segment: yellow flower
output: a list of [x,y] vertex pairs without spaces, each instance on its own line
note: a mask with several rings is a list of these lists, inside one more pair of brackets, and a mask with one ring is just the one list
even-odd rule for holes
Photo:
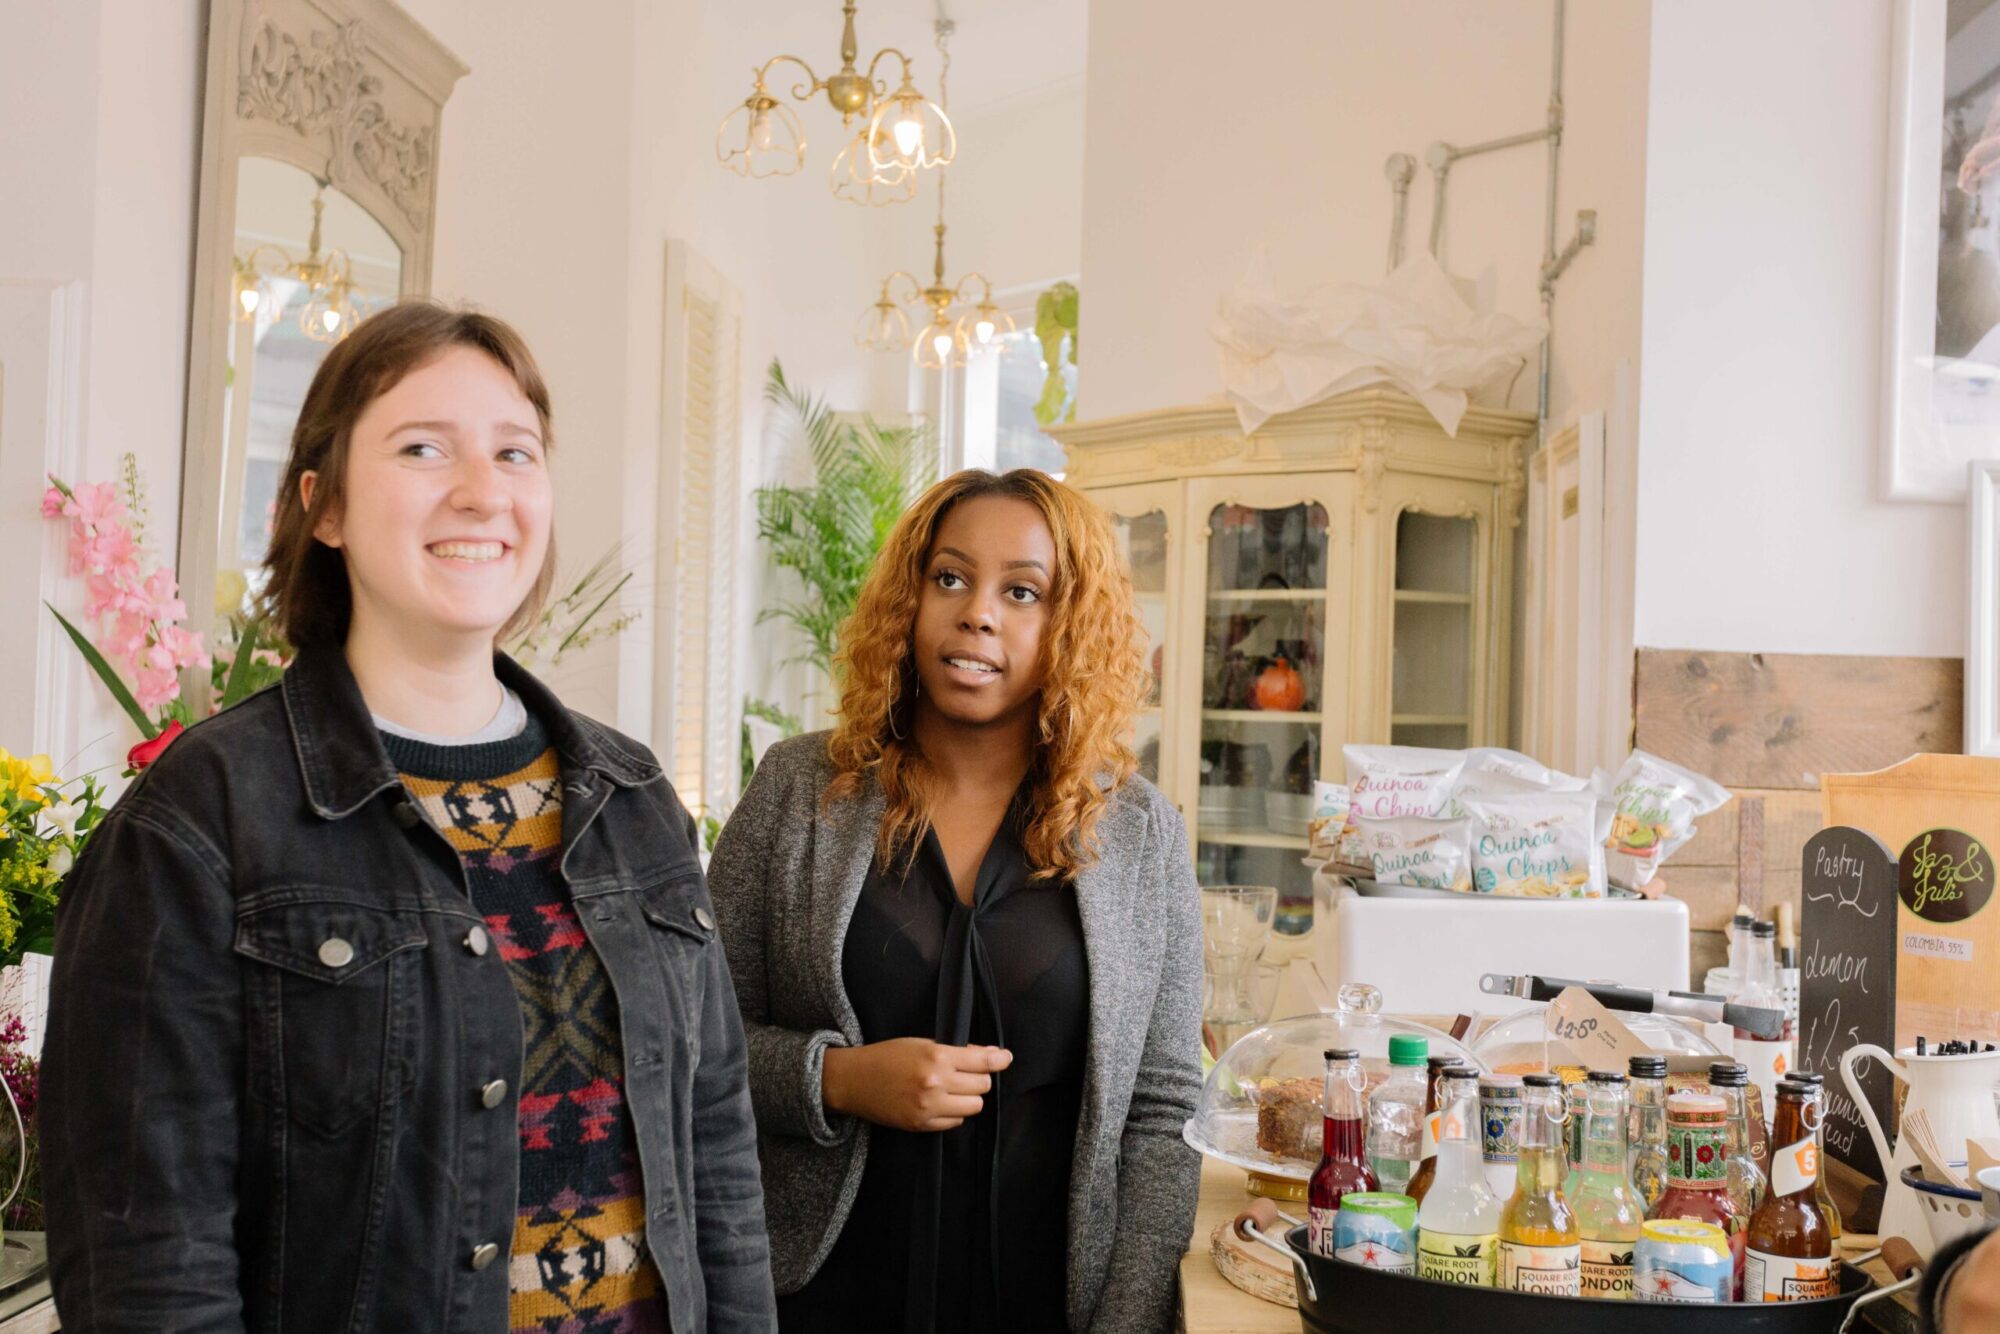
[[221,569],[216,573],[215,612],[218,619],[223,620],[243,612],[248,589],[247,578],[242,571],[234,569]]
[[14,756],[0,748],[0,792],[10,792],[20,800],[39,806],[46,805],[49,799],[42,787],[58,783],[49,755],[42,754],[24,758]]

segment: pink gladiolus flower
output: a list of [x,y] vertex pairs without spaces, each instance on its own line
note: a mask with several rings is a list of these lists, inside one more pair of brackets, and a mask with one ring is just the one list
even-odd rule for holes
[[107,573],[123,574],[136,580],[139,551],[136,540],[130,530],[121,524],[112,524],[83,539],[80,544],[84,568]]
[[45,491],[41,501],[41,513],[44,518],[54,518],[62,516],[67,502],[61,491],[51,485]]
[[106,483],[80,484],[73,488],[75,508],[74,517],[91,526],[102,526],[123,517],[128,511],[120,498],[116,484]]
[[162,625],[159,629],[159,646],[165,649],[176,667],[210,666],[210,657],[206,650],[202,637],[177,625]]
[[178,597],[176,580],[171,570],[162,567],[153,571],[144,581],[139,594],[151,609],[151,619],[160,622],[172,622],[182,620],[187,614],[185,604]]
[[170,668],[162,668],[151,666],[141,666],[136,673],[136,684],[133,693],[141,709],[149,713],[166,705],[178,697],[180,690],[177,674]]

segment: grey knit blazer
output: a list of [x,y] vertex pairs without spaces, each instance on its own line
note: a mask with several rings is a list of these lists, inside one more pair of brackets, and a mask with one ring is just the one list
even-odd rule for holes
[[[1069,1325],[1092,1334],[1164,1334],[1174,1323],[1177,1268],[1190,1240],[1199,1182],[1199,1156],[1181,1138],[1198,1096],[1202,963],[1199,895],[1180,815],[1153,786],[1135,777],[1120,788],[1097,828],[1101,855],[1075,882],[1089,968],[1089,1024],[1084,1091],[1071,1169],[1066,1274]],[[871,861],[885,803],[878,785],[826,807],[821,796],[833,776],[823,732],[783,741],[769,750],[715,847],[707,882],[746,1030],[774,1279],[780,1294],[801,1289],[830,1252],[854,1201],[867,1155],[868,1126],[855,1118],[827,1115],[821,1099],[822,1054],[828,1045],[859,1045],[863,1037],[841,976],[844,938]]]

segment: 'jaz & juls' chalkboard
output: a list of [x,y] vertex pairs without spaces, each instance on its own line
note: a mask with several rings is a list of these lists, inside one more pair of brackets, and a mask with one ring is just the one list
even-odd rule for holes
[[[1840,1074],[1840,1057],[1858,1042],[1895,1050],[1896,962],[1899,899],[1897,861],[1875,837],[1859,829],[1833,826],[1805,843],[1803,868],[1798,1069],[1820,1072],[1826,1077],[1827,1152],[1872,1180],[1883,1182],[1883,1170],[1868,1130]],[[1892,1127],[1892,1075],[1872,1060],[1856,1064],[1880,1124]]]

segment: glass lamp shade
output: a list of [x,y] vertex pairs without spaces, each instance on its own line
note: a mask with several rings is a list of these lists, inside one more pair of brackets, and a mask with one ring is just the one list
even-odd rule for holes
[[900,352],[911,346],[911,333],[908,319],[898,304],[891,299],[885,290],[881,298],[863,312],[856,330],[856,344],[864,350],[874,352]]
[[797,116],[788,108],[771,98],[760,83],[747,100],[727,114],[717,129],[716,158],[726,168],[746,177],[766,177],[793,174],[803,167],[806,145],[804,130]]
[[921,370],[941,370],[965,365],[966,347],[951,324],[940,314],[918,335],[912,346],[913,361]]
[[943,108],[925,98],[906,81],[896,93],[879,101],[868,125],[868,151],[871,168],[879,172],[898,167],[910,171],[948,165],[956,155],[956,133]]
[[987,349],[997,349],[1005,336],[1016,332],[1016,323],[1011,317],[988,300],[958,318],[954,332],[959,341],[975,352]]
[[914,198],[916,191],[916,174],[914,170],[898,166],[877,169],[872,165],[868,139],[869,128],[865,123],[849,140],[834,160],[829,175],[833,194],[838,199],[864,206],[876,206],[905,202]]

